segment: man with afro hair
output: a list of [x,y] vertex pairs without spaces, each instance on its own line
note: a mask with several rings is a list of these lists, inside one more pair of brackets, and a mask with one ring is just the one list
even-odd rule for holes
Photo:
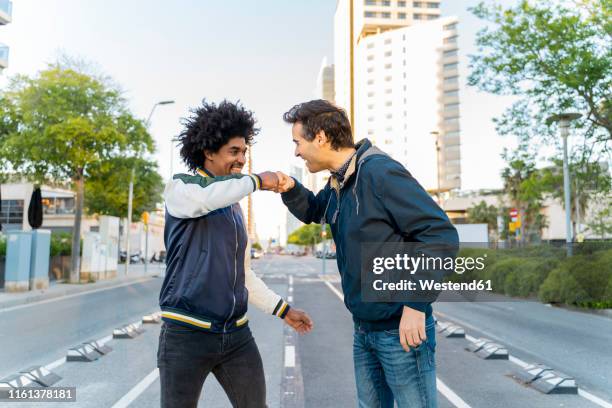
[[165,408],[178,407],[183,408],[196,407],[203,384],[208,374],[212,372],[224,389],[234,407],[266,407],[265,381],[261,357],[248,325],[247,304],[251,303],[266,313],[277,316],[301,334],[312,330],[312,322],[306,312],[293,308],[250,270],[248,238],[239,200],[258,190],[277,190],[279,177],[271,171],[249,176],[241,173],[246,161],[246,152],[258,132],[253,114],[238,103],[223,101],[218,104],[203,102],[184,122],[184,129],[178,137],[181,157],[192,174],[177,174],[167,183],[164,193],[166,212],[164,239],[167,251],[166,272],[159,299],[163,319],[157,356],[161,387],[161,406]]

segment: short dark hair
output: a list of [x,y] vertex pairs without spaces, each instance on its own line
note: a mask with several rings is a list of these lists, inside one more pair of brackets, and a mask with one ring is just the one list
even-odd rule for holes
[[184,129],[176,139],[181,146],[180,153],[182,160],[192,172],[204,166],[204,151],[216,152],[233,137],[243,137],[247,145],[252,145],[253,137],[260,131],[255,126],[256,121],[252,112],[247,110],[238,102],[234,103],[224,100],[218,105],[203,100],[201,106],[191,110],[192,115],[188,118],[183,119]]
[[326,100],[318,99],[296,105],[283,115],[284,121],[291,124],[301,122],[304,130],[302,137],[311,142],[321,130],[324,132],[331,144],[332,149],[336,150],[347,147],[354,147],[354,143],[350,123],[345,111]]

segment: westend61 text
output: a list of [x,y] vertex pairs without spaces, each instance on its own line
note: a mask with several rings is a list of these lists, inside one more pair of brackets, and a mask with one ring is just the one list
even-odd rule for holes
[[416,282],[405,280],[401,280],[398,282],[384,282],[381,280],[375,280],[373,283],[374,290],[379,291],[413,291],[417,290],[428,291],[484,291],[482,290],[492,291],[491,280],[476,280],[469,282],[437,282],[434,280],[418,280],[418,286]]

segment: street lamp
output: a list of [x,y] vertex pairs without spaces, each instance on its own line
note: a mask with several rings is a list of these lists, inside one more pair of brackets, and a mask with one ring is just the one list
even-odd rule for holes
[[572,255],[571,243],[572,241],[571,215],[570,192],[570,184],[569,163],[568,156],[567,139],[569,135],[569,128],[570,122],[581,117],[581,114],[577,113],[562,113],[551,116],[547,120],[547,124],[549,125],[555,122],[559,122],[560,134],[563,140],[563,166],[564,188],[565,213],[566,217],[566,237],[567,251],[568,257]]
[[[128,199],[128,210],[126,228],[126,253],[125,272],[126,277],[129,269],[130,259],[130,228],[132,215],[133,188],[135,173],[134,166],[131,171],[131,175],[130,179]],[[148,128],[153,114],[155,110],[158,105],[165,105],[174,104],[174,100],[163,100],[165,101],[160,101],[154,104],[146,121],[145,122],[145,127]],[[147,258],[147,254],[145,252],[145,263]]]
[[434,137],[436,152],[436,161],[437,183],[437,192],[436,194],[438,198],[438,204],[442,205],[441,204],[441,193],[440,170],[440,149],[441,151],[439,140],[439,135],[440,135],[438,131],[433,131],[429,133]]

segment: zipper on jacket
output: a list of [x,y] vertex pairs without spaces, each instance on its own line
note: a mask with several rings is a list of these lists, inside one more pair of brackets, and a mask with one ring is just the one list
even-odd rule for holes
[[235,245],[234,268],[234,279],[232,291],[233,302],[232,307],[230,314],[224,324],[224,332],[228,331],[227,330],[227,324],[232,317],[235,309],[236,300],[235,293],[235,287],[237,276],[237,266],[238,244],[238,235],[237,226],[234,214],[234,211],[232,207],[229,208],[232,214],[232,219],[234,224],[235,230]]

